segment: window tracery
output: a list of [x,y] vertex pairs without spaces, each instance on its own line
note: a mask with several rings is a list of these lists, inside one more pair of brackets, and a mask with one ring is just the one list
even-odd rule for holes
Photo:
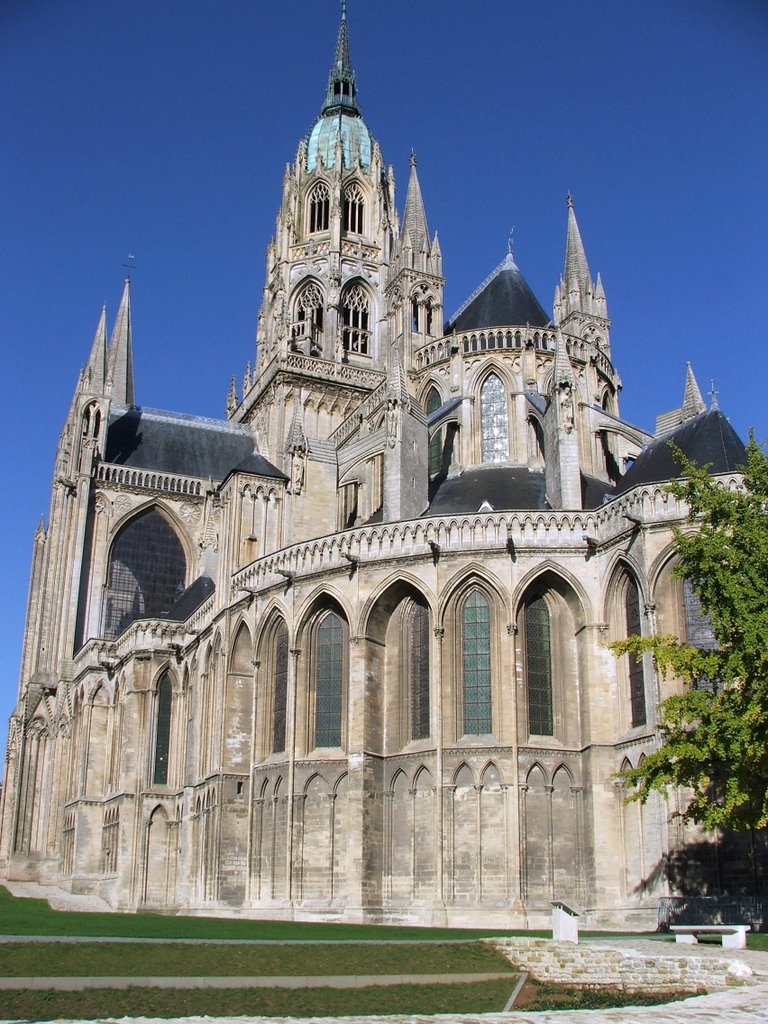
[[304,341],[308,339],[310,344],[309,354],[319,354],[319,342],[323,331],[324,311],[324,302],[322,293],[318,285],[314,282],[310,282],[302,290],[298,297],[295,308],[295,318],[292,327],[292,343],[296,348]]
[[154,754],[152,783],[156,785],[166,785],[168,781],[171,720],[172,688],[169,674],[165,671],[158,686],[156,700],[155,744]]
[[130,624],[137,619],[160,617],[168,612],[185,587],[186,561],[182,546],[173,528],[165,517],[156,509],[151,509],[133,518],[120,529],[111,550],[108,570],[103,632],[106,638],[115,638]]
[[508,436],[508,421],[506,397],[503,384],[496,374],[491,373],[483,383],[480,394],[482,463],[507,461],[509,457]]
[[319,182],[313,188],[309,197],[309,234],[327,231],[329,227],[330,193],[328,186],[323,182]]
[[343,297],[343,318],[342,343],[344,351],[365,355],[369,355],[369,342],[370,338],[369,321],[369,302],[367,294],[360,284],[355,283],[346,290]]
[[272,753],[280,753],[285,752],[287,692],[288,662],[288,629],[281,621],[274,632],[272,651],[273,690],[272,725]]
[[410,739],[415,740],[427,738],[430,734],[430,713],[429,632],[429,610],[422,602],[412,601],[406,611],[405,635],[406,639],[406,669],[408,684],[410,719]]
[[364,195],[358,183],[353,182],[344,189],[343,218],[343,228],[346,233],[364,234],[364,214],[365,204]]

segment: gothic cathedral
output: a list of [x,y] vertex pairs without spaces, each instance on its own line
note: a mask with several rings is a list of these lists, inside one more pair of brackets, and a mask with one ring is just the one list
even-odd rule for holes
[[712,641],[694,595],[675,577],[672,531],[686,513],[663,485],[675,471],[667,439],[731,482],[745,450],[720,410],[706,407],[689,366],[682,407],[659,418],[655,437],[622,420],[605,290],[590,270],[571,197],[567,205],[565,260],[550,315],[534,296],[510,251],[450,320],[444,314],[442,260],[437,234],[430,234],[414,156],[400,213],[392,173],[360,111],[344,12],[324,103],[285,173],[274,238],[268,244],[255,359],[230,387],[223,421],[141,407],[134,394],[129,283],[109,334],[103,311],[58,444],[49,518],[36,532],[18,703],[11,717],[0,822],[0,874],[100,896],[114,908],[278,918],[521,927],[546,924],[552,899],[575,902],[592,925],[654,926],[658,899],[677,885],[664,867],[692,841],[662,799],[627,806],[617,772],[655,748],[657,702],[680,683],[657,677],[651,662],[613,656],[606,643],[633,633],[675,633],[701,645]]

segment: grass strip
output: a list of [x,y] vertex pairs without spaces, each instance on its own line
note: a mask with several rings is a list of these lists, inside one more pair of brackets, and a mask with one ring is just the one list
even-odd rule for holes
[[75,944],[45,943],[14,943],[3,946],[0,973],[7,977],[56,976],[248,976],[405,974],[417,972],[421,974],[515,972],[508,960],[486,944],[476,942],[440,945],[361,945],[351,942],[343,947],[343,956],[337,946],[309,945],[188,945],[173,943],[154,945],[84,942]]
[[509,981],[468,984],[431,985],[409,985],[345,990],[321,988],[308,988],[300,990],[270,989],[180,989],[130,988],[125,990],[87,989],[76,992],[35,992],[20,990],[2,992],[2,1014],[6,1019],[25,1020],[90,1020],[107,1017],[138,1016],[154,1017],[221,1016],[315,1017],[322,1016],[501,1012],[508,998],[513,982]]

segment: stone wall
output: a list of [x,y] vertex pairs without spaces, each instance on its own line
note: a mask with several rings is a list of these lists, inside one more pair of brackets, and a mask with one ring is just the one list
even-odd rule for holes
[[711,956],[666,955],[662,956],[646,955],[635,950],[602,946],[555,942],[545,939],[486,939],[512,963],[537,980],[585,987],[612,986],[631,992],[679,991],[693,993],[716,991],[747,982],[752,976],[752,970],[742,962]]

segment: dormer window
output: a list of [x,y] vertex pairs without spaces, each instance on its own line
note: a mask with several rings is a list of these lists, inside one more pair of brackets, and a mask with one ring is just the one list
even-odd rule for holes
[[328,186],[321,181],[312,190],[309,197],[309,230],[310,234],[329,230],[330,193]]
[[351,233],[362,234],[364,230],[364,195],[359,185],[353,182],[345,188],[343,210],[343,227],[345,232]]

